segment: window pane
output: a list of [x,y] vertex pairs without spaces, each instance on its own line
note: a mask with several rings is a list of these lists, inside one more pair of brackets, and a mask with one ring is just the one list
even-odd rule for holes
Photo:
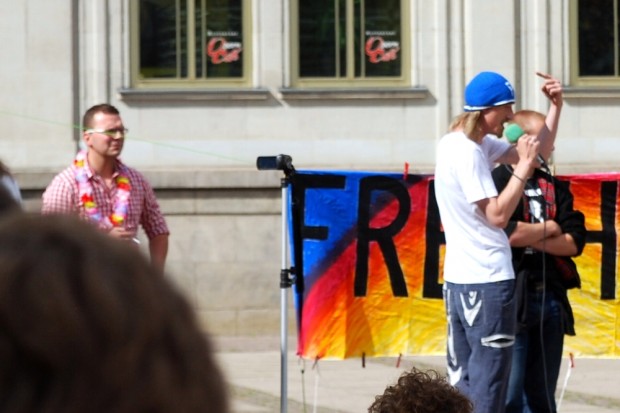
[[[337,63],[336,56],[340,51],[336,51],[337,29],[335,15],[335,0],[299,0],[299,50],[300,56],[299,69],[301,77],[334,77],[337,73]],[[341,40],[337,42],[344,42],[345,28],[343,27],[338,31],[342,32]],[[344,43],[339,46],[344,53]],[[340,65],[345,65],[343,60]]]
[[319,77],[346,80],[359,80],[382,77],[401,77],[402,73],[401,41],[402,35],[401,0],[316,0],[309,1],[297,0],[299,11],[299,77]]
[[194,47],[196,77],[201,78],[206,75],[207,55],[206,42],[202,41],[206,38],[206,19],[207,15],[206,4],[206,0],[195,0],[195,30]]
[[[364,0],[364,45],[357,46],[358,42],[356,40],[356,50],[364,49],[356,55],[356,66],[359,59],[364,59],[364,73],[366,77],[389,76],[400,76],[402,63],[401,52],[401,17],[400,0]],[[356,35],[361,32],[356,29]]]
[[614,27],[613,0],[589,0],[585,1],[581,0],[578,6],[579,30],[579,76],[614,76],[615,72]]
[[362,48],[361,44],[362,44],[364,36],[361,35],[363,31],[364,26],[363,25],[364,20],[362,4],[362,0],[354,0],[354,40],[353,38],[354,46],[354,50],[356,54],[354,61],[354,69],[355,77],[358,78],[363,75],[362,72],[362,63],[364,60],[363,54],[361,57],[359,52]]
[[[139,33],[140,60],[139,67],[139,78],[144,79],[170,78],[187,80],[217,78],[243,78],[244,59],[242,38],[243,30],[242,0],[140,0],[139,5],[140,28]],[[190,72],[189,66],[195,62],[194,71]]]
[[177,67],[181,78],[187,78],[188,74],[188,40],[187,15],[188,17],[187,4],[185,0],[176,0],[177,10],[177,28],[178,36],[175,42],[179,45],[178,50],[179,57],[177,60]]
[[[206,74],[208,78],[218,78],[243,77],[243,72],[242,13],[242,7],[241,0],[206,0],[206,38],[201,27],[197,25],[196,39],[205,38],[205,42],[202,47],[197,48],[202,56],[206,56]],[[197,65],[201,67],[203,59],[197,59]],[[197,73],[202,73],[202,70],[197,69]]]
[[337,68],[339,68],[339,72],[341,77],[346,77],[347,73],[347,62],[346,31],[347,24],[346,7],[346,0],[337,0],[338,7],[338,24],[337,28],[338,34],[337,33],[338,43],[337,41],[339,51],[338,54]]
[[180,75],[177,63],[181,59],[178,41],[181,35],[177,28],[176,11],[176,0],[142,0],[140,4],[140,76],[144,78],[168,78]]

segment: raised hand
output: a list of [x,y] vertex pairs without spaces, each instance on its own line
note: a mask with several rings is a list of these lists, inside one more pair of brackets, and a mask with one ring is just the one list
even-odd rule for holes
[[545,80],[541,88],[542,93],[549,99],[551,103],[557,106],[561,106],[563,102],[563,92],[562,85],[560,81],[549,74],[544,73],[536,71],[536,75]]

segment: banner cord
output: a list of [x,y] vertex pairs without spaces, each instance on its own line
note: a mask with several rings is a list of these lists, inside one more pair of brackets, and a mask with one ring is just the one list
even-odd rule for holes
[[314,363],[313,368],[315,371],[314,395],[313,404],[313,413],[317,413],[318,401],[318,396],[320,376],[319,366],[318,363],[319,359],[317,358]]
[[301,385],[302,395],[303,413],[307,413],[306,407],[307,407],[306,393],[305,388],[305,359],[301,358],[299,358],[299,359],[301,366],[300,372],[301,374]]

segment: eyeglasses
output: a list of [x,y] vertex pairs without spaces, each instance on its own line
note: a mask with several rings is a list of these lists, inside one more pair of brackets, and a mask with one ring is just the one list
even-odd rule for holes
[[87,129],[83,132],[88,133],[98,133],[106,135],[111,138],[115,138],[116,136],[120,135],[124,137],[128,132],[129,130],[126,128],[118,128],[116,129],[110,129],[106,130],[96,129]]

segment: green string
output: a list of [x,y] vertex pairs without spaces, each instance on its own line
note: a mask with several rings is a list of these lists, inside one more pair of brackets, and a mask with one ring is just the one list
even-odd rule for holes
[[[148,143],[157,146],[165,147],[188,152],[198,154],[210,156],[216,158],[237,162],[243,164],[253,164],[254,161],[216,153],[208,151],[203,151],[185,147],[181,145],[177,145],[173,144],[154,141],[135,137],[135,136],[130,135],[126,138],[131,141],[138,141]],[[82,128],[78,125],[69,125],[65,123],[48,120],[12,112],[4,110],[0,110],[0,115],[4,115],[19,118],[26,119],[30,121],[65,127],[75,130],[79,130]]]

